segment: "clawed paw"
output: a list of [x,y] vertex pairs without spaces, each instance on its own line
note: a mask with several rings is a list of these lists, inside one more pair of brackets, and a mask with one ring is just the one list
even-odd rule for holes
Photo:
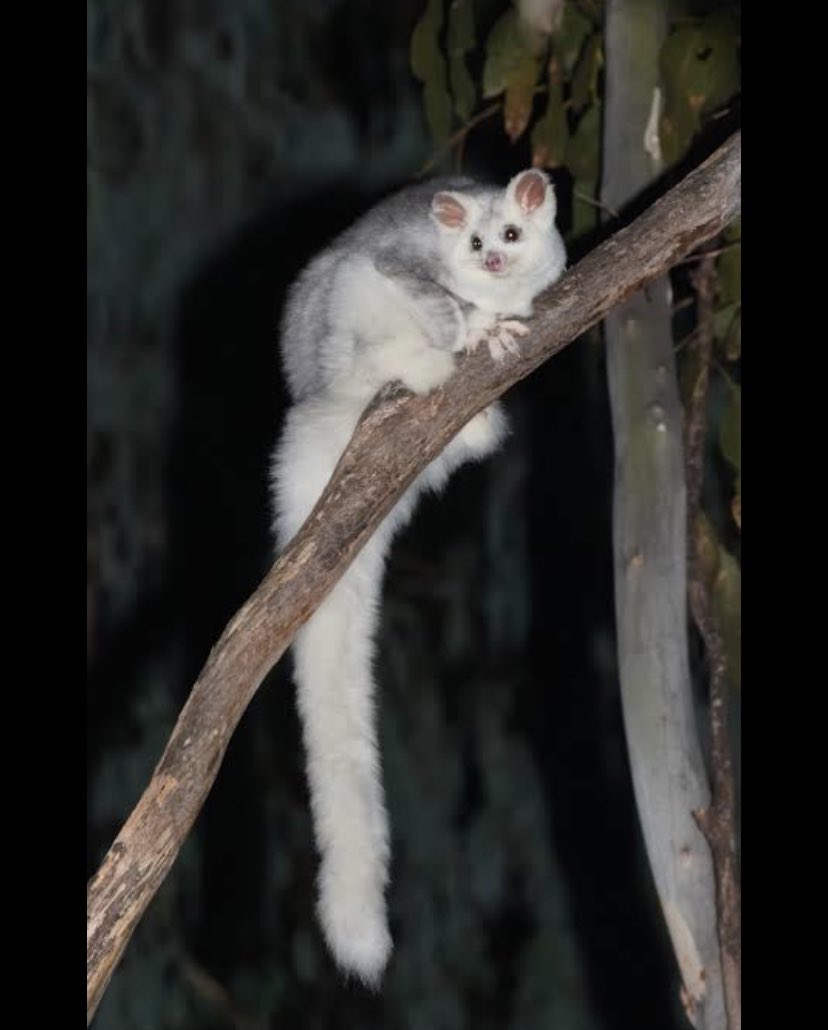
[[485,329],[478,329],[470,332],[463,345],[463,350],[468,354],[476,350],[481,343],[489,338],[489,334],[491,330]]
[[490,355],[495,362],[503,361],[507,354],[517,355],[521,352],[516,337],[526,336],[530,329],[523,323],[514,319],[507,319],[497,322],[489,328],[474,330],[465,341],[464,348],[468,354],[477,348],[481,342],[486,341]]

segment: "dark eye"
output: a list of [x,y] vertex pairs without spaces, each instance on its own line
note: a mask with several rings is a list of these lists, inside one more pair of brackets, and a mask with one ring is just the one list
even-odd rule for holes
[[513,225],[509,225],[505,227],[503,234],[504,240],[511,243],[517,241],[521,235],[521,229]]
[[480,250],[482,246],[482,239],[477,235],[473,235],[471,238],[471,246],[473,250]]

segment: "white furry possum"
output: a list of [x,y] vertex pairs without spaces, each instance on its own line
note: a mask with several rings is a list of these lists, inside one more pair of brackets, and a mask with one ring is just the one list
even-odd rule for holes
[[[272,469],[276,536],[281,548],[294,536],[318,500],[365,407],[381,386],[395,379],[415,393],[425,393],[445,382],[455,369],[455,353],[487,341],[492,357],[500,361],[527,329],[516,319],[531,315],[533,298],[562,275],[566,259],[563,241],[555,226],[556,202],[552,186],[542,171],[528,170],[514,176],[505,190],[461,178],[434,180],[405,189],[377,205],[310,262],[289,291],[281,329],[282,361],[293,403],[274,456]],[[316,841],[321,858],[318,911],[327,942],[339,966],[372,987],[378,984],[392,949],[384,899],[389,877],[389,829],[382,788],[376,724],[372,667],[384,563],[394,534],[411,517],[417,497],[427,488],[438,489],[460,464],[487,456],[504,438],[507,423],[496,403],[473,418],[410,486],[321,605],[294,638],[293,655]]]

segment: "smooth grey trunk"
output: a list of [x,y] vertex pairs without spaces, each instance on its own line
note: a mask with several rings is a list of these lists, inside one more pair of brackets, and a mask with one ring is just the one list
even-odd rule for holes
[[[634,789],[648,857],[683,981],[682,1001],[692,1024],[700,1030],[723,1030],[726,1026],[716,922],[714,873],[709,849],[691,814],[709,804],[709,789],[695,719],[688,659],[686,557],[687,540],[685,475],[681,412],[672,341],[669,279],[658,280],[606,317],[607,363],[615,449],[614,522],[615,600],[622,704]],[[607,0],[604,44],[606,48],[603,203],[618,211],[648,186],[659,172],[658,154],[644,144],[658,78],[658,53],[668,30],[664,0]]]

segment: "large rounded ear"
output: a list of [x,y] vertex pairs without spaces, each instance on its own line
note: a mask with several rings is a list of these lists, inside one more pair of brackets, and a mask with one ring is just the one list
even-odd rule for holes
[[554,189],[545,173],[537,169],[530,169],[519,173],[511,179],[507,188],[507,201],[514,203],[524,215],[534,216],[538,212],[548,219],[554,218],[556,210],[556,203]]
[[431,205],[431,214],[441,228],[451,231],[458,231],[464,228],[470,221],[470,213],[469,198],[455,192],[441,191],[434,195]]

